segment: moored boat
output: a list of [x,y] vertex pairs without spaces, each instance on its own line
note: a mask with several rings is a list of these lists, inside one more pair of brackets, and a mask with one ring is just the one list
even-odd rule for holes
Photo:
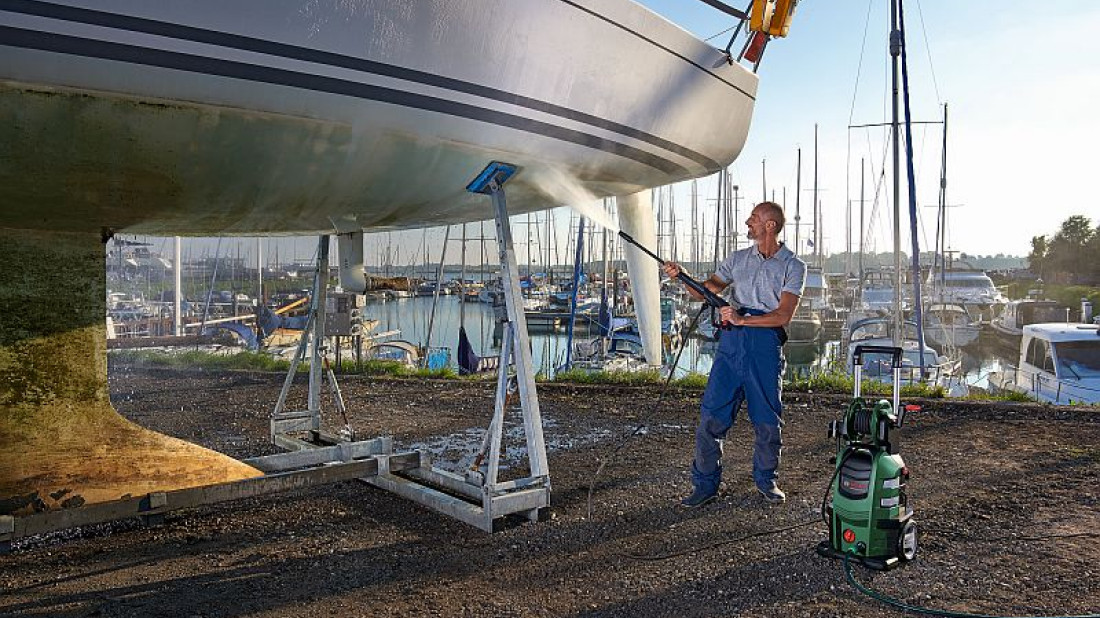
[[980,324],[972,318],[970,314],[963,305],[951,303],[933,303],[924,311],[925,333],[926,338],[935,345],[958,348],[970,345],[977,341],[980,333]]
[[1024,327],[1031,324],[1041,323],[1068,322],[1069,316],[1069,308],[1056,301],[1050,300],[1026,299],[1008,301],[1003,307],[999,314],[990,321],[988,330],[1001,344],[1006,346],[1015,352],[1018,348]]
[[1018,363],[992,373],[989,378],[991,389],[1023,393],[1038,400],[1057,404],[1100,403],[1100,328],[1095,324],[1063,323],[1027,324],[1022,330]]

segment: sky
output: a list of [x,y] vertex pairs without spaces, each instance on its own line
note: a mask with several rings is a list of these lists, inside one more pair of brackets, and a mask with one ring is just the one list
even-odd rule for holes
[[[915,121],[941,121],[943,102],[949,105],[947,188],[949,249],[975,255],[1027,255],[1033,235],[1051,235],[1068,216],[1083,214],[1100,224],[1100,205],[1091,188],[1100,128],[1095,112],[1100,93],[1100,3],[1075,0],[958,2],[954,0],[905,1],[912,116]],[[889,119],[888,3],[881,0],[802,0],[788,38],[771,41],[759,71],[760,87],[746,147],[731,168],[734,182],[751,201],[762,198],[761,161],[767,161],[769,195],[787,188],[787,210],[793,213],[797,148],[802,148],[803,222],[811,221],[814,126],[818,126],[819,191],[825,251],[842,252],[847,247],[846,205],[859,198],[861,158],[867,166],[865,245],[868,251],[890,251],[893,243],[889,152],[884,129],[848,129],[849,125],[881,123]],[[937,199],[943,136],[940,124],[915,125],[913,137],[922,250],[932,244]],[[708,38],[730,27],[733,19],[695,0],[638,0],[646,6],[699,37]],[[368,255],[389,244],[418,245],[422,231],[368,237]],[[277,241],[284,255],[310,258],[316,246],[316,238]],[[674,188],[679,218],[686,220],[689,206],[686,183]],[[859,250],[859,202],[852,203],[852,248]],[[429,230],[428,243],[437,261],[442,230]],[[561,235],[565,235],[569,214],[562,208],[554,214]],[[699,190],[712,197],[717,183],[704,178]],[[212,253],[213,241],[196,243],[194,251]],[[451,245],[446,258],[458,262],[459,248]],[[727,38],[719,35],[710,42],[724,48]],[[247,242],[241,250],[248,255],[255,242]],[[902,230],[908,230],[908,217],[903,212]],[[525,230],[514,234],[522,245]],[[902,250],[910,250],[907,233]]]
[[[904,4],[913,120],[941,120],[941,103],[949,105],[947,203],[960,206],[949,209],[948,248],[976,255],[1004,254],[1027,255],[1033,235],[1053,234],[1064,219],[1079,213],[1100,220],[1100,203],[1086,186],[1096,164],[1100,125],[1095,114],[1100,92],[1100,3],[1056,0],[1036,4],[1013,0],[962,2],[947,0],[910,0]],[[786,39],[771,41],[759,72],[760,84],[755,114],[746,147],[733,166],[735,179],[752,197],[759,196],[761,161],[767,159],[770,186],[788,185],[788,196],[793,195],[796,148],[803,148],[803,188],[812,159],[814,123],[819,124],[819,168],[825,244],[831,252],[846,249],[845,201],[859,199],[859,159],[867,159],[868,177],[882,172],[885,144],[883,129],[847,130],[848,125],[888,121],[888,2],[856,0],[803,0]],[[937,203],[942,136],[939,124],[913,127],[918,203],[921,207]],[[704,39],[724,29],[722,15],[691,0],[641,0],[644,4]],[[880,216],[868,228],[867,247],[885,251],[892,246],[890,203],[879,201]],[[921,208],[923,248],[934,236],[934,209]],[[889,158],[883,197],[891,197]],[[858,231],[858,202],[853,220]],[[813,203],[804,193],[803,206]],[[721,36],[711,42],[725,46]]]

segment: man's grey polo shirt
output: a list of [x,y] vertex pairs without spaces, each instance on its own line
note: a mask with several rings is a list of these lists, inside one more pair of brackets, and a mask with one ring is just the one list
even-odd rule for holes
[[762,310],[769,313],[779,307],[781,292],[788,292],[800,297],[803,293],[806,273],[806,264],[784,245],[770,258],[765,258],[754,243],[751,247],[737,251],[729,255],[719,266],[715,274],[719,279],[730,284],[730,299],[735,306]]

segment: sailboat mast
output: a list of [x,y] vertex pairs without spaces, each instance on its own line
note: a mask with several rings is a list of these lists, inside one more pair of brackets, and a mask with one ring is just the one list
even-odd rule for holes
[[732,173],[727,169],[725,172],[725,195],[724,214],[726,221],[726,256],[736,250],[736,244],[738,229],[738,223],[733,213],[733,196]]
[[762,159],[762,178],[763,190],[762,201],[768,201],[767,191],[766,168],[766,159]]
[[920,273],[920,250],[918,234],[916,180],[914,164],[911,103],[907,54],[905,46],[905,34],[903,4],[902,0],[898,0],[898,27],[901,52],[901,59],[906,138],[906,158],[908,189],[908,203],[911,249],[912,253],[911,268],[913,283],[913,308],[919,354],[919,365],[922,377],[925,369],[925,342],[923,318],[923,308]]
[[739,195],[739,185],[732,185],[733,203],[733,220],[734,222],[732,238],[733,236],[733,250],[735,251],[739,250],[739,223],[740,219],[739,210],[739,200],[741,199]]
[[898,96],[899,98],[899,65],[901,46],[900,32],[898,26],[898,0],[891,0],[891,28],[889,41],[891,60],[892,92],[891,100],[892,116],[891,124],[892,130],[893,192],[894,272],[894,312],[893,345],[897,347],[901,346],[903,321],[902,312],[900,205],[900,150],[899,146],[900,136]]
[[818,124],[815,122],[814,133],[814,176],[813,197],[814,201],[813,208],[813,226],[814,262],[816,266],[821,267],[821,262],[820,254],[819,219],[818,215],[819,205],[819,200],[818,193],[819,189],[818,180]]
[[258,303],[263,303],[263,262],[262,241],[262,237],[256,237],[256,249],[257,253],[256,257],[257,277],[257,294],[256,298]]
[[463,222],[462,227],[461,261],[460,288],[460,328],[465,327],[465,311],[467,288],[466,282],[467,274],[466,268],[467,262],[467,254],[466,250],[467,236],[467,224]]
[[181,240],[181,236],[174,236],[173,270],[174,293],[173,302],[173,334],[178,337],[183,335],[182,312],[182,281]]
[[938,229],[937,244],[939,249],[940,263],[941,292],[945,291],[946,285],[946,218],[947,199],[946,195],[947,185],[946,172],[947,162],[948,106],[945,102],[943,109],[943,137],[939,203],[940,215],[938,221]]
[[551,259],[551,239],[552,233],[551,229],[552,225],[552,210],[547,208],[546,215],[546,219],[545,223],[546,227],[546,252],[547,284],[553,284],[553,265]]
[[795,253],[799,255],[801,250],[800,243],[800,206],[801,184],[801,149],[800,146],[797,150],[796,192],[796,207],[794,220],[795,222]]
[[865,158],[861,158],[861,172],[859,218],[860,223],[859,236],[859,253],[858,264],[860,285],[862,285],[864,274],[864,253],[865,249],[864,242],[864,229],[865,225],[864,212],[865,190]]
[[716,218],[715,221],[715,241],[713,259],[713,270],[717,270],[720,257],[719,257],[722,240],[721,230],[722,218],[723,190],[725,169],[719,171],[718,180],[718,192],[715,211]]
[[698,191],[697,180],[693,179],[691,185],[691,229],[691,255],[692,269],[698,269],[700,260],[698,218]]

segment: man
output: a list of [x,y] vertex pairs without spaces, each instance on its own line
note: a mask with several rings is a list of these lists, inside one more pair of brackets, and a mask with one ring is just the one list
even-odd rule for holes
[[[722,442],[743,400],[747,400],[749,417],[755,430],[753,476],[757,489],[769,503],[783,503],[785,496],[776,483],[782,443],[781,430],[782,423],[781,382],[785,361],[781,349],[786,340],[785,328],[791,320],[804,289],[806,264],[777,239],[785,223],[783,208],[772,202],[763,202],[755,206],[746,223],[753,246],[731,253],[703,284],[717,294],[732,285],[732,306],[720,309],[719,345],[702,401],[691,475],[695,491],[680,502],[687,507],[697,507],[716,499],[721,478]],[[665,275],[674,278],[682,271],[679,264],[668,262],[664,267]],[[697,299],[702,297],[689,290]]]

